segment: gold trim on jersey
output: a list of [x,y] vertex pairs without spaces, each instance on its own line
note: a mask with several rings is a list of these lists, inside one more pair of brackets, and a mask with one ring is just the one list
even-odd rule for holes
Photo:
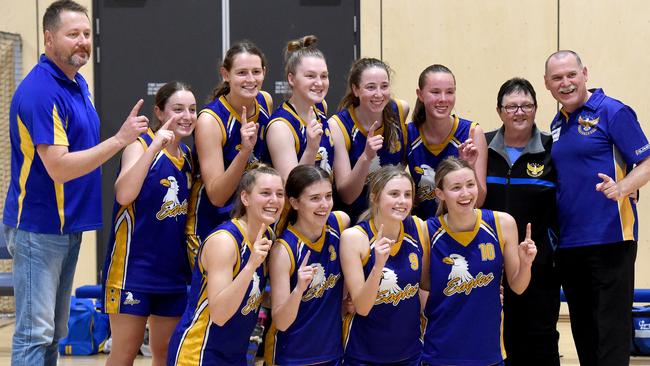
[[351,329],[356,313],[349,313],[344,316],[342,329],[342,333],[343,349],[345,350],[347,346]]
[[[259,112],[260,106],[255,98],[255,109],[253,115],[247,115],[247,121],[242,121],[241,115],[234,109],[226,99],[225,95],[219,96],[219,101],[224,105],[229,112],[231,116],[233,116],[242,125],[246,122],[250,121],[257,122],[259,116]],[[251,111],[247,111],[248,114]]]
[[289,273],[290,277],[294,273],[296,266],[294,256],[290,246],[284,239],[277,239],[276,243],[283,246],[286,250],[289,256],[290,262],[290,269]]
[[206,346],[208,342],[209,330],[212,323],[210,317],[209,306],[207,296],[207,291],[206,280],[201,285],[201,291],[197,306],[193,315],[192,321],[181,337],[177,350],[169,350],[176,353],[175,362],[175,366],[195,366],[201,364]]
[[65,206],[64,185],[61,183],[53,182],[57,206],[57,210],[60,223],[60,231],[63,235],[63,231],[65,222]]
[[19,181],[20,193],[18,199],[18,211],[16,225],[19,229],[22,212],[24,199],[26,195],[26,187],[27,179],[29,175],[34,157],[34,145],[28,130],[19,115],[17,117],[17,122],[20,140],[20,149],[23,156],[23,161],[20,170]]
[[128,259],[132,237],[135,226],[135,214],[133,204],[121,207],[116,216],[114,227],[114,241],[112,250],[110,254],[110,263],[106,274],[106,287],[110,287],[123,289],[126,281],[126,277],[128,269]]
[[200,116],[203,113],[207,113],[213,117],[216,121],[220,130],[221,130],[222,134],[222,141],[221,146],[224,147],[228,139],[228,138],[225,127],[222,120],[221,119],[214,111],[208,108],[203,108],[196,117]]
[[498,240],[502,255],[503,256],[505,245],[504,237],[502,234],[500,220],[498,212],[494,211],[493,210],[493,214],[496,228],[496,232],[498,239]]
[[[447,137],[441,143],[437,144],[429,144],[424,137],[424,133],[421,126],[418,128],[419,132],[419,139],[421,139],[422,143],[428,151],[437,156],[442,152],[449,143],[453,141],[456,147],[462,143],[454,136],[457,130],[459,125],[459,117],[453,114],[453,120],[452,127]],[[416,139],[414,143],[418,140]]]
[[[621,241],[631,240],[635,240],[634,235],[634,230],[635,218],[634,211],[632,207],[631,199],[629,197],[625,197],[617,201],[622,237]],[[615,171],[614,181],[619,182],[626,177],[627,166],[620,151],[615,147],[613,147],[613,156]]]
[[296,229],[290,223],[287,229],[291,232],[297,237],[298,241],[298,247],[302,243],[308,246],[312,250],[319,253],[321,252],[325,241],[326,233],[329,229],[329,225],[324,226],[318,239],[314,242],[312,242]]
[[286,124],[293,135],[294,139],[294,145],[296,154],[299,154],[298,153],[300,149],[300,143],[299,145],[300,138],[295,130],[291,124],[287,119],[280,117],[276,118],[275,118],[269,122],[266,129],[267,133],[272,124],[276,122],[282,122]]
[[476,236],[482,223],[482,211],[478,209],[473,209],[476,214],[476,220],[475,225],[472,231],[462,232],[455,232],[450,229],[446,222],[446,215],[440,216],[439,219],[442,228],[456,241],[462,246],[467,247]]
[[[53,124],[53,145],[69,146],[69,143],[66,132],[56,106],[57,105],[53,104],[52,116]],[[66,124],[67,126],[67,119]]]
[[351,139],[345,126],[341,119],[340,119],[338,115],[334,115],[330,118],[334,119],[338,125],[344,138],[346,149],[349,152],[351,148]]
[[267,365],[276,365],[275,360],[276,355],[277,335],[278,331],[274,321],[272,321],[271,325],[268,331],[265,339],[264,356],[264,360]]

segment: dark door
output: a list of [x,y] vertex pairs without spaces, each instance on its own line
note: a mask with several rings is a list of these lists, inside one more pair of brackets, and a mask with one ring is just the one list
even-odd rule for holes
[[[182,80],[190,83],[194,89],[198,105],[202,105],[206,97],[218,81],[218,66],[222,48],[221,5],[219,1],[211,0],[156,1],[136,0],[94,0],[95,32],[95,103],[101,119],[101,134],[104,139],[116,133],[134,104],[142,97],[145,102],[142,112],[152,120],[153,97],[159,87],[167,81]],[[98,234],[97,265],[101,270],[112,223],[112,211],[114,200],[113,185],[116,177],[120,154],[103,166],[103,217],[104,229]]]
[[[243,38],[253,41],[265,52],[270,66],[263,88],[272,94],[276,107],[285,98],[282,89],[286,88],[283,61],[283,51],[287,41],[312,33],[319,38],[319,47],[326,55],[330,77],[330,87],[327,99],[332,114],[345,91],[345,82],[349,66],[358,54],[359,35],[358,28],[359,1],[325,0],[275,0],[271,1],[249,0],[187,0],[183,1],[163,0],[94,0],[95,36],[95,104],[102,120],[101,134],[104,139],[116,133],[133,105],[140,97],[146,101],[143,112],[151,119],[153,97],[159,86],[170,80],[184,80],[193,85],[198,104],[202,105],[212,89],[219,82],[218,69],[222,52],[222,6],[229,10],[229,31],[231,44]],[[120,156],[116,156],[103,166],[103,216],[104,228],[98,237],[97,264],[101,270],[112,223],[112,211],[114,200],[114,185]]]
[[359,0],[276,0],[270,1],[248,0],[231,0],[229,5],[230,9],[230,36],[231,44],[241,39],[249,39],[260,47],[268,59],[268,72],[264,84],[264,89],[272,94],[276,108],[285,98],[281,90],[286,87],[286,79],[284,73],[284,48],[289,40],[312,34],[319,38],[318,46],[323,52],[326,58],[330,77],[330,87],[326,100],[329,105],[329,115],[334,112],[345,91],[347,74],[351,64],[358,54],[359,36],[358,28]]

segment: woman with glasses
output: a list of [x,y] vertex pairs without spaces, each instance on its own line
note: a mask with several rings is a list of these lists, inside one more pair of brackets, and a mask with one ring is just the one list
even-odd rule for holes
[[536,244],[538,252],[533,264],[531,281],[526,291],[521,295],[516,295],[504,280],[504,338],[507,355],[506,365],[527,365],[534,359],[537,365],[559,365],[558,340],[559,334],[556,329],[560,303],[559,297],[560,285],[553,264],[553,234],[556,221],[555,194],[556,173],[551,160],[551,136],[540,131],[535,124],[535,115],[537,107],[536,92],[526,79],[514,78],[503,83],[498,93],[496,110],[503,122],[502,127],[485,135],[488,143],[487,195],[483,208],[507,212],[516,219],[520,242],[524,238],[526,223],[532,223],[532,238]]
[[456,100],[456,79],[450,69],[443,65],[435,64],[423,70],[418,78],[417,98],[413,113],[413,122],[407,126],[407,158],[410,172],[415,182],[417,190],[416,201],[418,207],[414,211],[417,216],[424,219],[434,216],[437,207],[435,193],[435,171],[441,161],[450,156],[457,156],[468,161],[476,173],[478,186],[477,206],[480,207],[484,201],[486,189],[485,178],[487,154],[485,138],[482,128],[475,122],[468,121],[453,114]]

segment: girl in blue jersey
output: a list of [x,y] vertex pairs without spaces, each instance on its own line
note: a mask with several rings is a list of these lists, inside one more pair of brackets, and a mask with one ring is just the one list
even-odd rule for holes
[[276,222],[284,204],[284,190],[281,177],[275,169],[264,166],[246,171],[240,182],[232,219],[215,228],[201,244],[194,269],[188,306],[171,339],[168,356],[168,365],[247,365],[246,356],[250,336],[256,323],[263,292],[266,284],[267,270],[265,260],[272,243],[272,232],[268,227]]
[[327,122],[327,106],[324,99],[328,91],[329,85],[328,70],[324,55],[316,46],[317,38],[312,35],[288,42],[285,52],[285,72],[291,91],[291,97],[272,113],[270,122],[263,129],[262,133],[267,149],[265,160],[270,161],[285,180],[293,168],[298,165],[318,165],[326,171],[331,174],[334,160],[334,143]]
[[470,162],[476,173],[479,192],[477,199],[478,206],[482,205],[486,191],[487,145],[482,128],[476,123],[463,119],[452,113],[455,105],[456,95],[456,82],[455,77],[447,67],[435,63],[423,70],[418,79],[417,100],[413,111],[412,122],[408,126],[408,165],[417,187],[417,207],[415,211],[420,217],[425,218],[433,216],[436,210],[435,193],[435,171],[439,163],[449,156],[458,156]]
[[333,212],[332,185],[330,175],[318,166],[302,165],[294,168],[289,175],[285,188],[290,205],[288,216],[288,226],[283,230],[270,252],[270,275],[273,324],[267,335],[265,357],[268,365],[336,364],[342,358],[342,330],[341,307],[344,287],[339,256],[339,244],[341,232],[349,225],[349,216],[341,211]]
[[531,238],[529,223],[524,241],[519,244],[515,220],[506,213],[475,208],[479,192],[475,174],[468,162],[451,156],[440,164],[436,172],[436,195],[440,202],[436,217],[426,220],[431,244],[429,261],[426,265],[422,282],[424,287],[430,291],[424,312],[426,321],[422,365],[502,365],[505,357],[501,333],[502,307],[500,297],[500,285],[503,268],[509,285],[514,292],[520,294],[527,288],[531,275],[531,266],[537,250]]
[[194,252],[189,254],[193,258],[200,242],[210,231],[223,222],[230,219],[229,215],[234,201],[234,194],[241,176],[250,163],[260,158],[262,148],[258,135],[258,127],[267,123],[273,107],[270,95],[261,89],[266,71],[266,61],[262,52],[251,42],[243,41],[235,44],[226,52],[220,71],[222,82],[213,92],[210,102],[200,111],[194,136],[200,176],[193,186],[187,227],[189,248]]
[[113,339],[112,350],[107,360],[106,365],[132,365],[143,340],[146,324],[148,320],[153,365],[164,365],[166,358],[169,339],[186,305],[190,269],[186,254],[184,234],[192,172],[192,160],[189,148],[181,142],[182,138],[190,136],[197,120],[195,98],[188,85],[181,82],[170,82],[161,87],[155,97],[154,114],[159,124],[125,148],[121,161],[121,168],[115,184],[116,200],[112,232],[104,267],[104,296],[105,312],[110,314],[111,331]]
[[368,206],[366,187],[367,176],[382,166],[389,164],[400,164],[405,162],[406,154],[406,127],[405,122],[410,108],[405,101],[391,98],[390,83],[390,68],[384,62],[374,58],[362,58],[353,63],[348,76],[348,90],[340,104],[341,110],[328,121],[332,133],[337,151],[347,151],[347,154],[335,154],[337,192],[346,210],[351,216],[353,222]]
[[344,364],[349,365],[418,365],[422,348],[420,321],[420,303],[419,292],[422,268],[422,259],[427,256],[428,245],[423,222],[410,214],[413,203],[414,183],[402,166],[387,165],[381,168],[372,176],[369,183],[370,207],[362,216],[359,224],[343,232],[341,239],[341,260],[345,281],[357,313],[347,316],[344,325]]

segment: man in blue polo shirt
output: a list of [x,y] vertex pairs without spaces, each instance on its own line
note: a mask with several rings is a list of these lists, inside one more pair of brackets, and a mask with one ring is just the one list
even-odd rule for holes
[[93,105],[87,83],[78,71],[89,59],[92,47],[90,22],[84,7],[70,0],[56,1],[46,10],[43,20],[45,53],[19,86],[12,100],[10,111],[11,179],[6,199],[3,220],[8,247],[13,257],[16,307],[16,323],[12,349],[12,365],[56,365],[58,354],[58,340],[66,335],[71,290],[81,239],[81,232],[101,228],[101,183],[99,166],[147,130],[147,117],[137,115],[143,100],[137,103],[116,135],[100,143],[99,138],[99,118]]
[[619,101],[605,95],[602,89],[587,89],[588,71],[574,51],[557,51],[547,58],[544,77],[546,87],[562,106],[551,124],[553,140],[552,156],[558,176],[557,193],[558,216],[560,227],[559,247],[556,260],[569,307],[572,332],[581,365],[629,365],[631,323],[631,309],[634,286],[634,266],[637,249],[637,232],[636,191],[650,179],[650,147],[633,110]]

